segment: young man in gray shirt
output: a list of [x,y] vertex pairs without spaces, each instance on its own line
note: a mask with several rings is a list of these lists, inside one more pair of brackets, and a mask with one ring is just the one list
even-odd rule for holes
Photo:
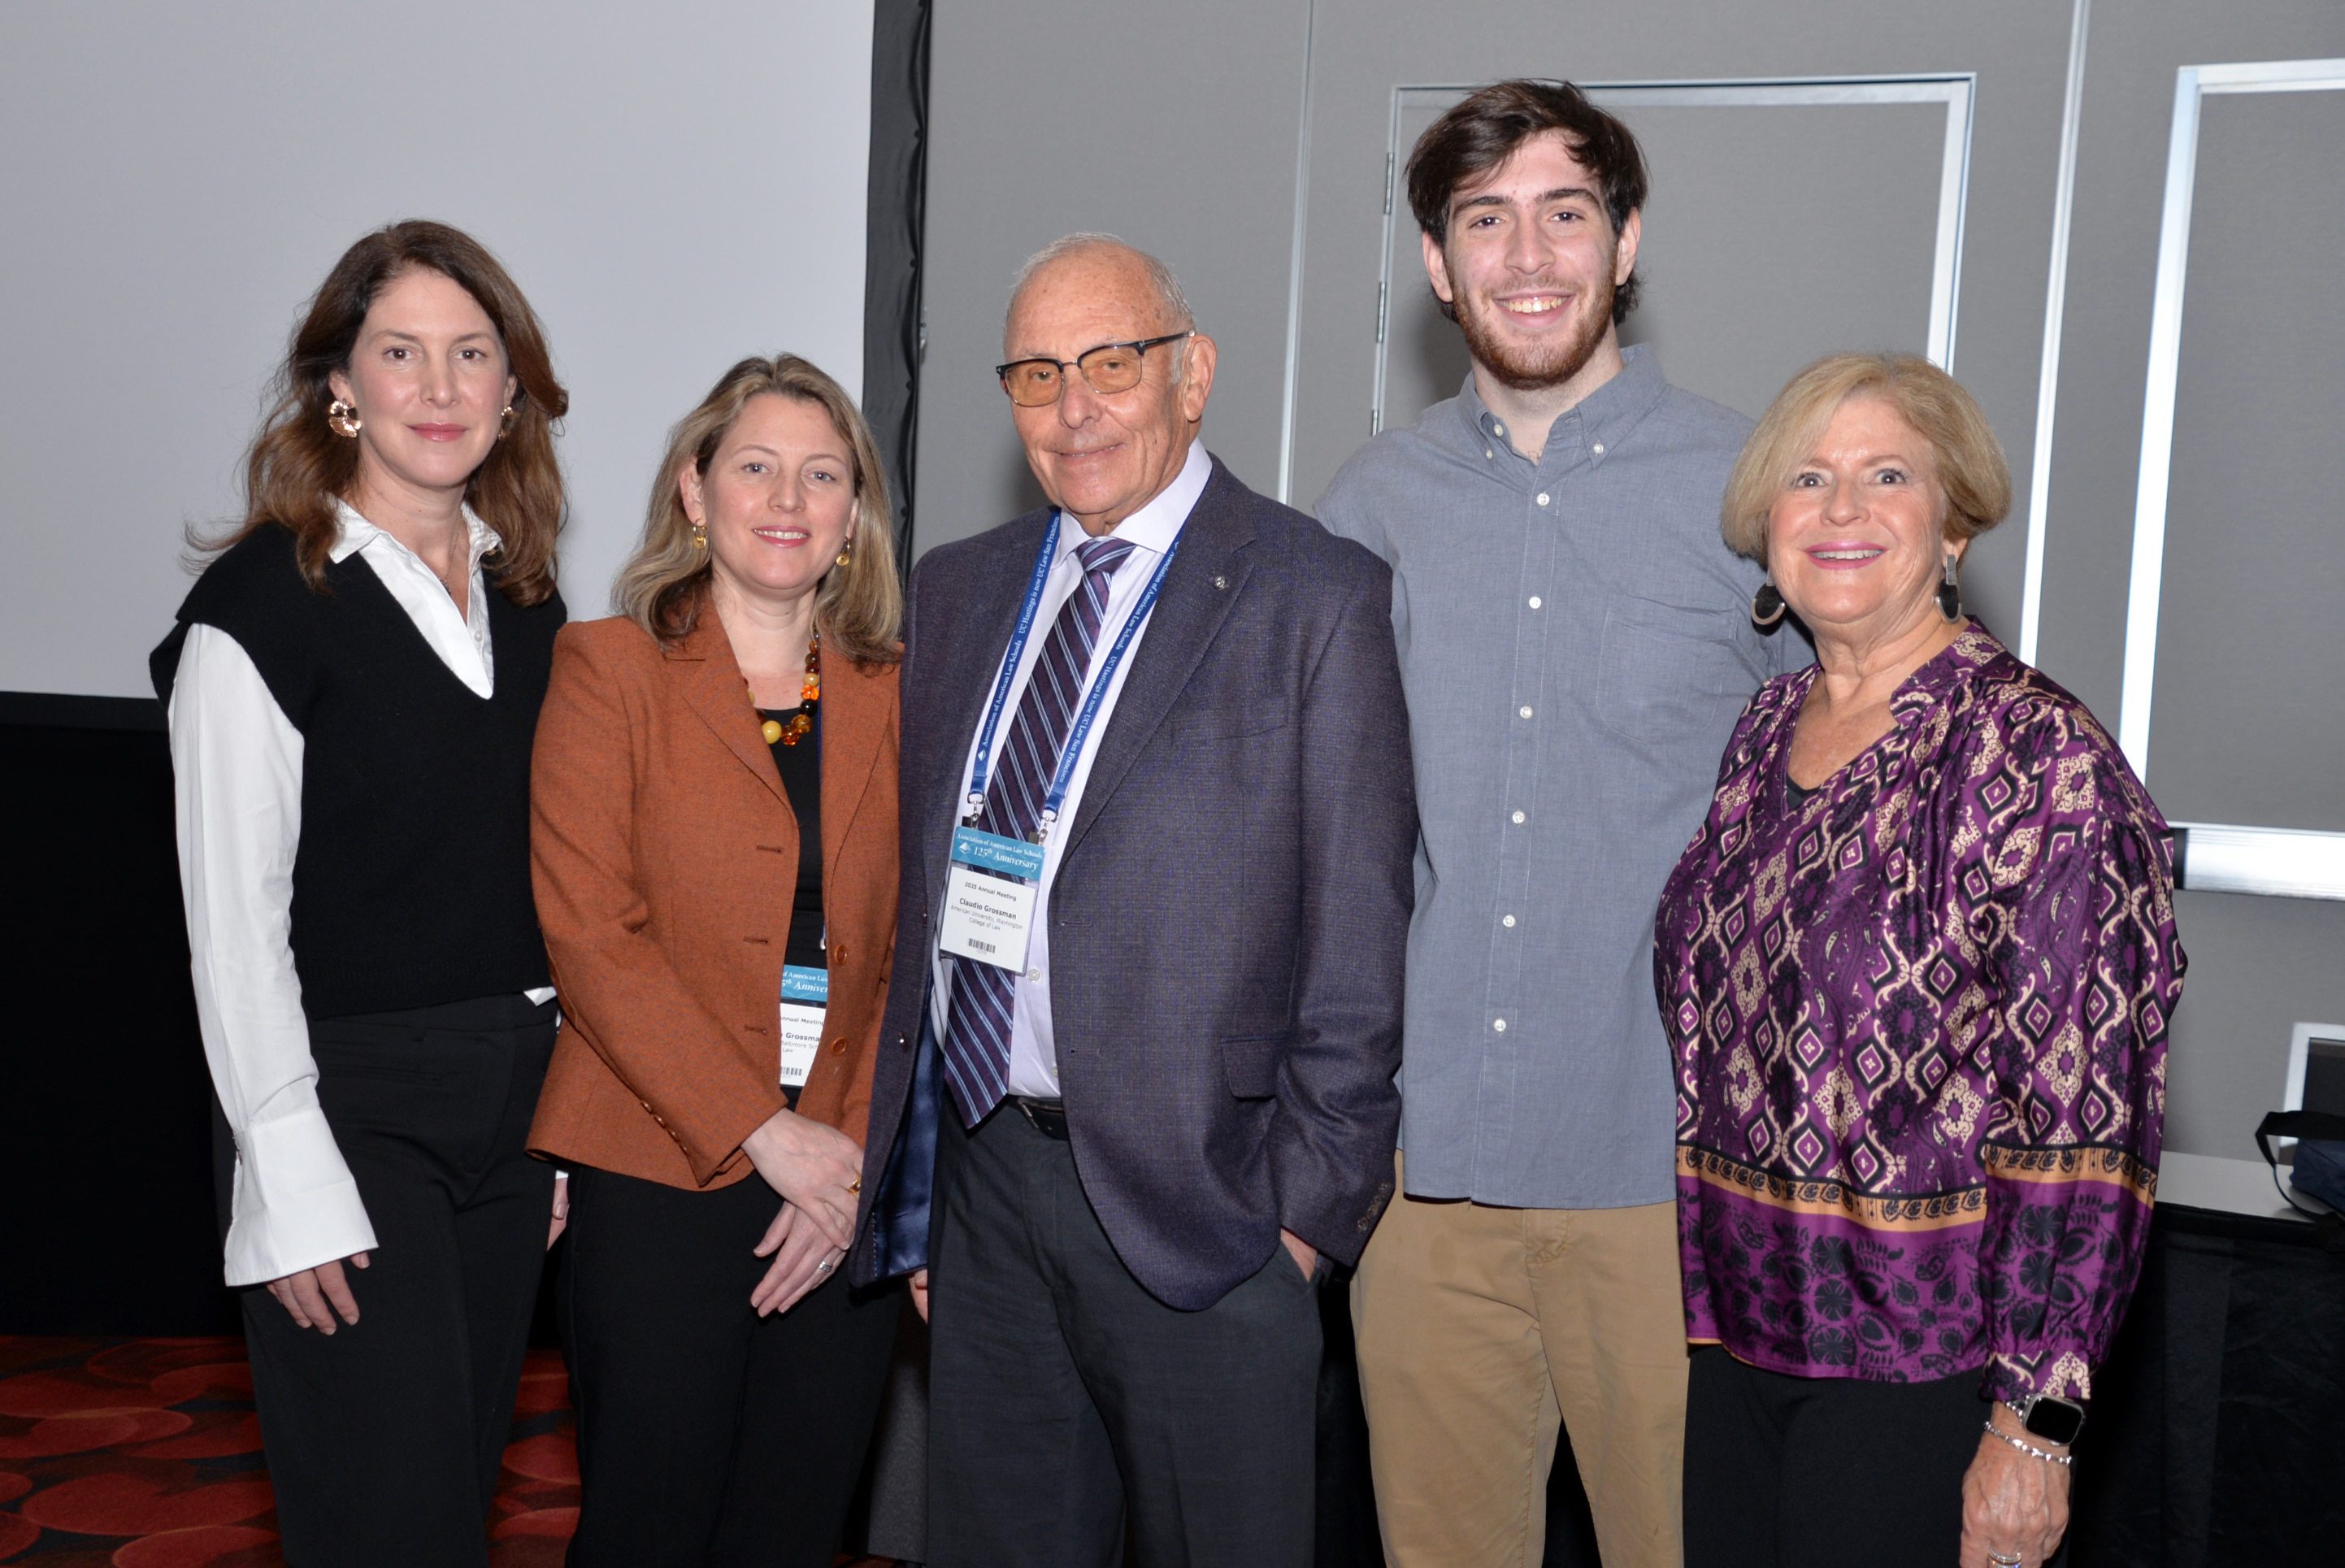
[[1673,1187],[1674,1095],[1651,980],[1652,925],[1660,886],[1701,820],[1732,723],[1761,681],[1811,657],[1796,634],[1761,635],[1750,614],[1761,573],[1721,540],[1720,499],[1751,421],[1666,384],[1650,351],[1620,347],[1617,325],[1634,304],[1645,166],[1630,131],[1568,86],[1512,80],[1473,93],[1426,131],[1406,172],[1433,291],[1464,332],[1474,370],[1459,394],[1356,453],[1319,504],[1321,520],[1389,562],[1422,823],[1406,985],[1401,1189],[1361,1260],[1352,1298],[1387,1559],[1397,1566],[1538,1564],[1544,1550],[1546,1481],[1559,1424],[1568,1429],[1608,1568],[1674,1568],[1678,1563],[1686,1354]]

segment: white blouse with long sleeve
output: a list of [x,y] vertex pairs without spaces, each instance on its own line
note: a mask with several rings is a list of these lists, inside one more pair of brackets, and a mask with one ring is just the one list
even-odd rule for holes
[[[224,1275],[230,1287],[267,1282],[377,1246],[355,1183],[322,1113],[289,936],[292,871],[300,835],[304,744],[243,648],[223,630],[199,624],[188,627],[168,705],[178,840],[197,1007],[208,1067],[238,1151]],[[501,541],[468,507],[470,584],[463,615],[431,568],[404,545],[342,504],[334,562],[357,555],[373,571],[448,668],[482,698],[493,694],[493,661],[481,562]]]

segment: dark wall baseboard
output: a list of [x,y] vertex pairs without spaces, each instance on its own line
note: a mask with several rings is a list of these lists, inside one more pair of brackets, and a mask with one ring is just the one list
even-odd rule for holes
[[163,732],[166,728],[166,715],[160,703],[153,697],[117,697],[30,692],[0,691],[0,726]]
[[238,1331],[236,1299],[223,1286],[211,1175],[210,1090],[194,1006],[175,849],[170,763],[160,707],[149,700],[0,694],[0,818],[12,823],[7,897],[0,900],[0,983],[10,1002],[0,1034],[0,1079],[8,1084],[0,1176],[10,1210],[10,1266],[0,1298],[0,1333],[168,1336]]

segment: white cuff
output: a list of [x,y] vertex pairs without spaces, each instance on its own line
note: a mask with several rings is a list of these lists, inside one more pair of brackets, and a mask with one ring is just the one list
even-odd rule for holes
[[239,1139],[231,1209],[231,1224],[225,1247],[225,1278],[231,1288],[263,1283],[376,1247],[377,1242],[360,1195],[323,1115],[312,1097],[305,1107],[249,1125]]

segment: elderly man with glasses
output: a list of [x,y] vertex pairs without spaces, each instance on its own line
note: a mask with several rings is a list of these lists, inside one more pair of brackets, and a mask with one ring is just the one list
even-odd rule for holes
[[851,1278],[862,1284],[909,1270],[933,1299],[929,1563],[1060,1567],[1140,1564],[1302,1564],[1311,1559],[1320,1283],[1329,1261],[1355,1261],[1391,1194],[1401,990],[1416,829],[1407,736],[1383,563],[1243,485],[1197,439],[1217,357],[1163,264],[1101,235],[1055,241],[1027,264],[1011,299],[999,376],[1048,508],[928,554],[911,577],[903,680],[901,909]]

